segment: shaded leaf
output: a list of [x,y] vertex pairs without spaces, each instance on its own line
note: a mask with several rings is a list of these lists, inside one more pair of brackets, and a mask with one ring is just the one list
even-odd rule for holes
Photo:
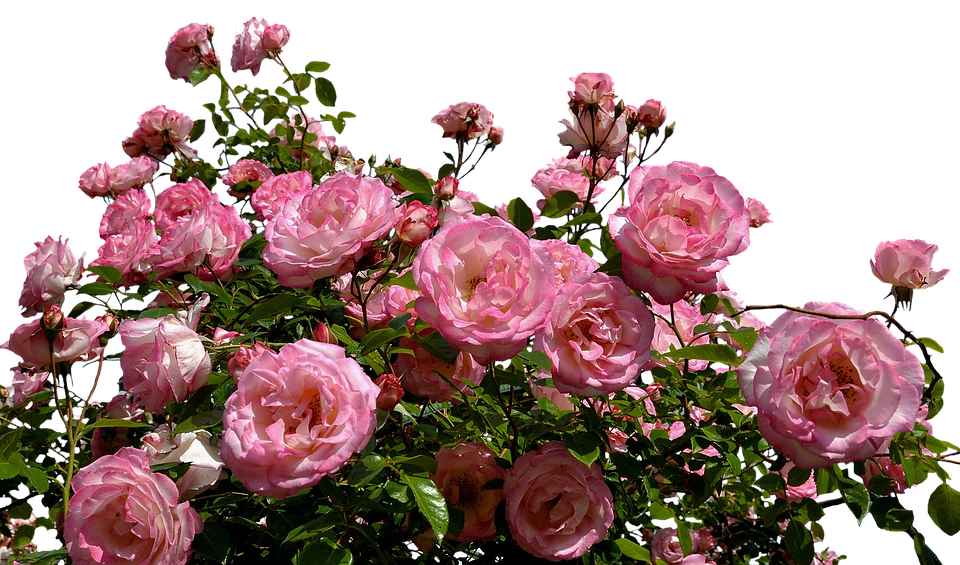
[[786,548],[797,565],[811,565],[814,555],[814,545],[813,538],[809,531],[803,524],[795,520],[791,520],[784,535]]
[[442,539],[446,534],[449,521],[449,515],[445,500],[434,482],[429,479],[405,474],[401,472],[401,480],[410,487],[418,508],[433,528],[437,539]]

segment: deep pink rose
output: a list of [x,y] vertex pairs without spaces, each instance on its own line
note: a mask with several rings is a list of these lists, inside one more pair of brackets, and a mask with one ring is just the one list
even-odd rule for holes
[[772,221],[768,210],[764,204],[758,200],[751,198],[746,198],[745,203],[750,213],[750,227],[757,228]]
[[[181,312],[161,318],[128,319],[120,324],[119,334],[125,350],[120,360],[124,388],[149,412],[158,413],[171,401],[182,402],[207,383],[211,372],[211,360],[199,336],[195,331],[198,308],[194,307],[193,313]],[[201,301],[197,303],[200,308],[207,302]]]
[[200,209],[209,203],[219,203],[219,199],[199,180],[192,178],[185,182],[176,184],[158,193],[154,220],[158,230],[163,231],[176,223],[180,218],[187,216]]
[[71,560],[78,565],[108,564],[163,565],[184,565],[190,560],[192,540],[203,530],[203,523],[196,511],[186,502],[180,503],[177,487],[169,477],[150,471],[147,455],[142,451],[126,446],[114,455],[105,455],[78,471],[71,483],[74,492],[64,524],[64,537]]
[[312,176],[309,171],[298,171],[269,177],[256,189],[251,198],[251,204],[260,221],[269,221],[279,212],[287,196],[298,191],[311,188],[313,184]]
[[376,403],[378,408],[382,410],[392,410],[401,402],[404,392],[399,380],[395,374],[390,373],[386,373],[375,379],[374,384],[380,389]]
[[24,265],[26,276],[18,305],[24,308],[23,316],[27,317],[40,313],[47,307],[54,304],[61,305],[67,288],[79,281],[83,270],[83,256],[77,259],[67,244],[69,240],[61,241],[60,237],[55,241],[48,235],[44,241],[35,243],[36,249],[24,258]]
[[143,218],[132,221],[121,228],[119,232],[105,236],[104,243],[98,250],[98,258],[92,262],[89,266],[109,266],[121,270],[123,276],[117,285],[123,287],[130,287],[144,282],[151,269],[149,262],[150,257],[158,253],[158,239],[155,228],[152,222]]
[[81,174],[79,181],[79,187],[89,198],[101,197],[110,194],[113,187],[115,176],[113,169],[106,163],[100,163],[89,168]]
[[881,456],[868,459],[864,462],[864,466],[865,473],[861,476],[864,484],[869,488],[869,482],[875,476],[879,475],[889,479],[892,490],[898,494],[902,494],[912,485],[907,478],[902,464],[896,464],[888,457]]
[[605,538],[614,516],[612,493],[604,481],[600,466],[595,463],[589,467],[574,457],[561,442],[553,441],[523,455],[516,460],[514,467],[507,472],[503,490],[506,503],[506,518],[511,535],[520,547],[532,555],[554,561],[575,559],[583,555],[595,544]]
[[570,244],[562,240],[551,240],[542,240],[542,244],[553,259],[554,267],[554,283],[558,287],[578,275],[592,273],[600,266],[595,260],[584,252],[579,246]]
[[219,68],[219,60],[211,42],[214,32],[213,26],[191,23],[178,30],[169,40],[166,52],[166,66],[171,78],[175,80],[181,78],[188,82],[190,73],[198,67],[211,68]]
[[648,292],[658,303],[665,304],[677,302],[689,291],[705,294],[727,289],[717,275],[728,263],[727,258],[745,250],[749,244],[750,213],[737,189],[726,179],[716,174],[712,169],[692,163],[675,162],[665,166],[650,166],[643,177],[633,173],[628,190],[630,205],[617,210],[610,218],[610,231],[623,255],[623,271],[627,284],[635,290]]
[[659,100],[649,99],[638,110],[638,119],[639,123],[648,128],[658,128],[664,124],[666,120],[666,109]]
[[343,172],[324,181],[314,190],[300,190],[289,195],[275,217],[267,223],[265,234],[267,244],[263,251],[264,264],[277,274],[280,285],[296,288],[307,288],[319,279],[340,275],[352,270],[365,252],[391,229],[396,221],[396,203],[392,200],[393,192],[378,179],[356,176]]
[[[919,361],[876,319],[831,319],[795,312],[786,312],[763,330],[746,360],[736,371],[747,403],[758,408],[758,427],[767,441],[801,468],[820,468],[843,462],[859,461],[875,455],[884,441],[897,433],[913,429],[924,384],[924,375]],[[809,303],[803,309],[833,314],[860,315],[856,310],[839,303]]]
[[141,155],[132,159],[127,163],[118,166],[113,169],[114,179],[112,190],[115,195],[123,194],[129,190],[141,188],[145,185],[152,182],[154,175],[159,171],[159,165],[157,161],[146,155]]
[[615,96],[613,89],[614,83],[610,75],[603,73],[582,73],[575,77],[569,78],[574,84],[574,91],[568,91],[571,105],[581,106],[582,105],[598,105],[612,100]]
[[413,278],[423,294],[415,301],[418,315],[440,333],[454,346],[473,355],[479,364],[486,365],[491,361],[508,359],[525,347],[528,339],[542,327],[553,305],[555,290],[553,284],[552,259],[541,246],[533,247],[526,235],[501,218],[466,217],[448,223],[421,247],[413,264]]
[[479,385],[483,378],[484,367],[476,362],[470,354],[460,351],[454,363],[450,363],[431,354],[412,339],[401,338],[401,347],[414,351],[413,355],[403,353],[398,355],[394,365],[403,388],[415,395],[424,397],[437,402],[447,402],[460,397],[459,391],[469,395],[473,394],[467,383]]
[[129,157],[136,157],[146,154],[161,160],[172,152],[176,151],[191,159],[197,156],[196,151],[191,148],[187,144],[194,123],[192,119],[178,112],[168,109],[162,105],[149,110],[140,116],[137,129],[128,138],[123,141],[123,150]]
[[554,384],[561,392],[583,396],[597,396],[619,391],[635,383],[642,367],[650,358],[650,347],[654,329],[654,319],[641,298],[633,294],[619,278],[600,273],[577,275],[559,288],[552,312],[546,324],[535,340],[534,347],[549,355]]
[[435,115],[430,122],[440,125],[444,131],[443,137],[448,137],[463,141],[480,138],[488,133],[492,124],[493,116],[483,105],[470,102],[463,102],[453,105]]
[[464,514],[464,524],[456,539],[461,542],[490,541],[497,537],[497,533],[494,521],[497,506],[503,498],[503,491],[499,488],[482,488],[492,480],[505,478],[505,472],[495,461],[496,454],[485,444],[468,442],[459,444],[454,449],[443,447],[436,453],[437,471],[431,477],[439,490],[449,504],[462,510]]
[[244,23],[244,29],[236,36],[233,48],[231,62],[232,71],[237,72],[241,70],[251,70],[255,77],[259,72],[262,61],[267,57],[266,49],[262,43],[264,29],[269,25],[264,19],[252,18]]
[[[99,354],[101,350],[99,336],[109,330],[108,326],[101,321],[63,317],[63,327],[57,334],[52,345],[53,362],[68,363],[78,360],[88,360]],[[8,341],[0,346],[20,356],[26,365],[36,368],[49,367],[51,363],[51,346],[42,327],[42,316],[17,327],[11,335]]]
[[138,220],[146,220],[150,215],[152,203],[145,190],[136,189],[117,196],[116,200],[108,205],[101,219],[99,230],[100,237],[105,239],[112,235],[119,234],[129,225]]
[[279,352],[267,351],[255,358],[243,373],[236,390],[227,400],[223,418],[224,429],[221,450],[224,463],[248,489],[264,496],[286,498],[318,483],[323,477],[336,472],[357,452],[363,449],[371,438],[376,426],[376,401],[379,391],[357,362],[346,356],[343,347],[303,339],[282,347]]
[[240,346],[235,354],[228,362],[228,373],[235,382],[238,382],[244,371],[253,359],[269,349],[263,343],[255,342],[252,346],[248,347],[243,345]]
[[256,188],[248,188],[241,190],[233,188],[238,184],[242,182],[253,183],[261,183],[275,176],[273,172],[265,165],[258,161],[250,159],[243,159],[230,166],[227,173],[223,175],[221,179],[223,183],[229,187],[227,191],[230,195],[240,199],[250,194]]
[[412,247],[418,247],[431,236],[437,225],[437,209],[416,200],[401,206],[398,211],[398,219],[395,229],[400,241]]
[[177,479],[176,486],[182,498],[189,499],[215,486],[222,479],[227,477],[218,449],[211,445],[212,435],[206,429],[183,433],[171,434],[169,425],[163,424],[141,439],[141,447],[147,454],[151,466],[172,463],[187,463],[191,467]]
[[891,293],[895,296],[898,305],[903,302],[909,307],[911,303],[913,290],[932,287],[942,280],[949,270],[932,271],[933,254],[938,250],[938,246],[921,240],[902,240],[882,242],[877,247],[874,260],[869,263],[875,276],[882,281],[892,285]]
[[182,272],[193,272],[203,280],[230,279],[238,270],[234,265],[244,242],[252,236],[249,225],[241,219],[235,207],[209,202],[203,207],[180,219],[161,234],[157,254],[149,259],[158,280]]

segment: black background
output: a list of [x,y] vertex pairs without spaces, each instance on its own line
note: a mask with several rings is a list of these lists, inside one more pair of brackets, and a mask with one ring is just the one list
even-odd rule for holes
[[[564,151],[556,142],[568,75],[584,69],[604,69],[614,76],[620,96],[636,105],[651,95],[663,100],[680,126],[658,161],[684,157],[713,165],[748,194],[763,199],[772,210],[776,225],[756,231],[752,248],[724,272],[727,279],[749,302],[843,299],[868,308],[891,308],[883,288],[868,274],[866,259],[880,238],[920,236],[943,246],[936,266],[956,265],[955,207],[949,194],[957,190],[953,148],[940,138],[954,129],[956,112],[946,98],[947,75],[938,71],[945,58],[925,37],[906,42],[881,29],[853,34],[822,23],[815,42],[802,31],[732,33],[705,28],[698,33],[673,26],[668,34],[627,16],[617,23],[625,33],[549,25],[503,26],[488,12],[459,17],[427,16],[417,20],[372,19],[359,6],[325,17],[299,12],[257,14],[288,24],[294,32],[285,57],[295,69],[308,59],[328,59],[340,106],[360,114],[341,139],[358,153],[387,150],[410,164],[437,170],[443,151],[453,147],[427,119],[442,106],[463,97],[487,104],[507,131],[505,144],[463,183],[492,203],[520,194],[534,201],[526,179],[549,158]],[[214,79],[195,89],[171,82],[163,68],[162,46],[169,33],[192,18],[217,26],[214,42],[227,61],[232,31],[250,14],[218,8],[145,15],[57,12],[42,28],[18,27],[7,64],[8,175],[6,190],[9,216],[6,314],[11,327],[18,321],[19,258],[47,233],[71,235],[75,249],[96,250],[95,224],[103,204],[85,199],[76,188],[76,176],[95,161],[122,162],[119,141],[134,128],[138,113],[162,101],[197,118],[205,117],[200,104],[219,94]],[[830,544],[852,556],[854,563],[881,553],[885,563],[914,563],[909,537],[881,534],[870,523],[858,530],[845,509],[837,509],[826,520]],[[946,329],[954,294],[948,282],[917,297],[915,313],[902,319],[921,334],[934,334],[950,349],[954,334]],[[922,509],[917,522],[945,558],[946,538],[931,527]],[[281,75],[274,65],[266,64],[259,83],[272,88]],[[909,497],[923,509],[929,487]],[[630,38],[629,44],[610,44],[606,35]],[[942,436],[951,437],[943,418],[937,424]],[[564,22],[581,17],[563,12]]]

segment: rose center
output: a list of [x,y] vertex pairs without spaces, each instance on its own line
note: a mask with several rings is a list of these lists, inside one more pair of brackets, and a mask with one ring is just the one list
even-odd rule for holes
[[478,275],[472,278],[467,281],[467,287],[468,292],[467,299],[468,301],[473,298],[477,287],[481,282],[485,282],[488,280],[486,278]]
[[451,481],[453,486],[449,491],[450,495],[448,499],[454,505],[462,509],[476,509],[479,505],[482,486],[477,478],[466,475],[461,475],[456,477]]
[[828,363],[831,371],[834,375],[835,379],[834,384],[835,388],[839,390],[848,403],[857,403],[861,398],[861,394],[859,390],[859,376],[856,369],[850,360],[844,356],[834,355],[829,358]]

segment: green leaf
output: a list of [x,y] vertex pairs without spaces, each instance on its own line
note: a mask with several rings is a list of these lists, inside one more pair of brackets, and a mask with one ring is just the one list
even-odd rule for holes
[[22,456],[18,454],[15,462],[19,468],[19,475],[25,477],[33,488],[39,493],[43,493],[47,491],[49,487],[49,482],[43,470],[32,467],[27,465]]
[[928,514],[936,525],[946,534],[952,536],[960,530],[960,492],[955,490],[945,483],[943,483],[934,490],[930,497],[928,505]]
[[451,175],[455,171],[455,166],[450,163],[445,163],[439,168],[437,178],[442,179],[447,176]]
[[786,485],[782,477],[777,473],[769,473],[762,477],[754,483],[755,487],[759,488],[771,493],[782,492],[785,490]]
[[520,198],[515,198],[508,203],[508,212],[510,222],[522,232],[525,232],[534,226],[534,217],[532,212],[526,203]]
[[596,461],[600,454],[601,443],[596,436],[585,434],[564,435],[563,442],[569,452],[586,465],[589,466]]
[[[598,224],[602,223],[602,217],[601,213],[591,212],[579,215],[567,222],[563,227],[572,227],[584,224],[591,224],[595,223]],[[589,240],[580,240],[584,242]]]
[[16,557],[17,562],[25,565],[29,564],[34,565],[57,565],[66,561],[68,556],[68,552],[66,548],[62,548],[56,550],[35,552],[18,555]]
[[839,480],[841,496],[848,507],[857,519],[858,524],[862,523],[863,518],[867,515],[870,503],[870,495],[866,488],[863,484],[845,477]]
[[219,563],[224,563],[229,555],[231,544],[231,537],[229,531],[216,523],[208,522],[203,525],[203,531],[195,536],[191,546],[200,554],[210,558]]
[[535,366],[545,371],[550,372],[552,364],[550,357],[544,352],[537,350],[530,351],[524,350],[517,354],[517,356],[528,364]]
[[7,512],[10,518],[19,519],[28,519],[32,513],[32,508],[29,503],[25,503],[9,508]]
[[334,85],[327,79],[323,77],[316,77],[316,95],[319,102],[325,106],[331,107],[335,105],[337,96]]
[[728,345],[722,344],[701,344],[687,347],[665,353],[662,355],[676,359],[707,360],[705,361],[717,362],[732,366],[738,366],[741,362],[736,351]]
[[151,428],[154,427],[150,424],[123,419],[118,419],[104,418],[97,420],[83,429],[87,430],[97,428]]
[[675,513],[669,508],[658,501],[654,501],[649,505],[648,511],[652,519],[657,520],[671,520],[676,517]]
[[794,486],[794,487],[802,485],[811,478],[812,472],[810,469],[803,469],[799,467],[794,467],[789,470],[787,481],[788,486]]
[[940,344],[931,338],[925,337],[919,339],[924,345],[928,349],[935,351],[942,354],[944,350]]
[[412,269],[408,270],[402,275],[393,278],[386,282],[384,286],[399,286],[411,290],[418,291],[420,290],[414,281],[412,271]]
[[201,66],[197,66],[190,72],[188,78],[189,82],[192,86],[196,86],[208,79],[211,74],[211,70],[205,67]]
[[399,337],[409,335],[405,327],[399,330],[389,327],[372,331],[366,334],[362,339],[359,345],[360,349],[360,355],[363,356],[372,352],[387,344],[391,341]]
[[687,524],[682,520],[678,518],[675,518],[675,523],[677,527],[677,535],[684,555],[690,555],[693,550],[692,539]]
[[196,119],[189,135],[189,141],[194,142],[202,136],[205,130],[205,119]]
[[83,294],[91,296],[106,295],[111,294],[115,291],[112,285],[102,282],[91,282],[80,287],[77,291],[79,294]]
[[709,295],[705,295],[701,301],[700,306],[700,311],[702,315],[705,315],[714,312],[719,304],[719,297],[713,293]]
[[295,563],[298,565],[351,565],[353,562],[352,554],[349,549],[341,547],[330,539],[322,538],[307,545],[297,556]]
[[449,521],[449,515],[445,500],[434,482],[429,479],[405,474],[401,472],[401,480],[411,488],[418,508],[434,529],[434,533],[437,539],[443,539],[446,534]]
[[222,421],[223,410],[219,408],[193,414],[176,425],[174,433],[187,433],[192,432],[198,429],[204,429],[212,427],[218,424]]
[[634,560],[646,562],[650,562],[650,553],[647,549],[626,538],[621,538],[614,541],[614,543],[623,555]]
[[378,473],[385,467],[386,461],[382,456],[372,454],[365,457],[357,464],[352,469],[348,477],[348,483],[352,486],[360,486],[367,483],[377,476]]
[[301,303],[302,297],[296,295],[286,294],[280,294],[272,297],[259,304],[249,315],[243,322],[242,327],[246,327],[250,324],[263,319],[280,316],[279,315],[285,313],[295,306]]
[[443,336],[436,332],[434,332],[422,337],[418,335],[414,336],[419,345],[432,355],[443,360],[451,363],[455,363],[460,351],[452,347]]
[[890,531],[908,531],[913,527],[914,519],[913,512],[904,508],[895,497],[882,497],[874,500],[871,505],[870,512],[879,528]]
[[12,542],[12,550],[19,550],[28,546],[33,540],[33,536],[35,532],[35,526],[23,524],[17,528]]
[[16,451],[20,441],[20,438],[23,428],[18,427],[4,434],[0,439],[0,454],[2,454],[4,458],[8,458]]
[[388,168],[383,170],[392,174],[401,185],[406,189],[414,193],[425,193],[432,194],[432,190],[429,181],[425,175],[418,170],[404,167]]
[[646,472],[644,467],[635,456],[624,453],[611,453],[610,457],[615,466],[620,476],[625,477],[630,480],[636,480]]
[[731,331],[730,332],[730,336],[746,350],[751,350],[756,342],[759,334],[755,329],[747,327],[742,327]]
[[328,62],[312,61],[306,65],[305,70],[307,72],[324,72],[329,69],[330,65]]
[[814,555],[814,545],[813,538],[809,531],[803,524],[795,520],[791,520],[784,535],[786,548],[797,565],[811,565]]
[[231,302],[225,292],[218,284],[207,281],[203,281],[194,275],[189,273],[184,275],[184,282],[188,285],[196,292],[205,292],[220,299],[221,300],[228,303]]
[[[107,266],[92,266],[87,268],[87,270],[97,275],[111,285],[116,284],[122,277],[122,271],[116,268]],[[198,120],[201,122],[204,120]]]
[[550,218],[558,218],[567,214],[574,205],[580,202],[579,198],[573,191],[558,191],[547,200],[541,210],[541,215]]

